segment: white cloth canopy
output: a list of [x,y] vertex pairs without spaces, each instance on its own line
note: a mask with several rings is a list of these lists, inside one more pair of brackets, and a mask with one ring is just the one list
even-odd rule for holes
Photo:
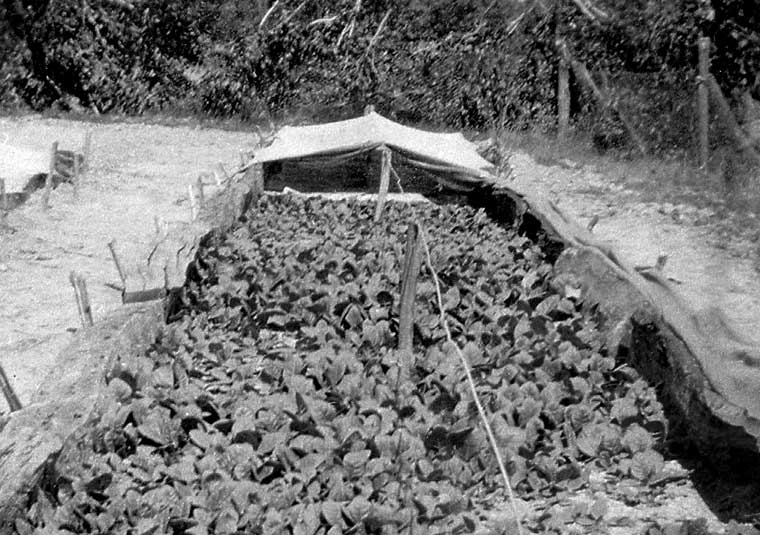
[[493,179],[493,165],[479,155],[474,144],[465,139],[461,133],[438,133],[411,128],[394,122],[372,111],[364,116],[348,120],[308,126],[284,127],[278,131],[272,144],[259,150],[254,157],[255,163],[315,158],[340,159],[383,146],[400,153],[415,165],[431,170],[454,175],[468,182],[479,182]]

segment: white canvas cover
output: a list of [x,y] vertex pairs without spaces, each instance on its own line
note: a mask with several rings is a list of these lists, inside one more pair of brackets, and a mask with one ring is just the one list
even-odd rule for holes
[[372,112],[361,117],[347,120],[316,125],[292,127],[287,126],[278,131],[271,145],[256,152],[254,159],[255,163],[315,158],[336,159],[348,158],[384,145],[401,154],[415,165],[434,171],[448,173],[468,182],[481,182],[493,179],[494,166],[479,155],[474,144],[465,139],[461,133],[439,133],[421,130],[396,123],[376,113]]

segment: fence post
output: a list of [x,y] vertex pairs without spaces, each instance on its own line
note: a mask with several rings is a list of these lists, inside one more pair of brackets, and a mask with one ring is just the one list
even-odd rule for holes
[[[566,139],[569,124],[570,104],[569,68],[566,51],[562,50],[559,56],[557,96],[558,118],[558,135],[560,139]],[[567,46],[559,38],[557,42],[560,49]]]
[[570,100],[569,77],[569,69],[567,63],[564,59],[560,59],[558,79],[558,96],[557,100],[558,110],[558,132],[560,139],[566,139],[569,125]]
[[708,78],[710,74],[709,65],[710,39],[707,37],[700,37],[698,42],[699,56],[698,108],[699,122],[699,166],[706,169],[709,157],[709,103]]

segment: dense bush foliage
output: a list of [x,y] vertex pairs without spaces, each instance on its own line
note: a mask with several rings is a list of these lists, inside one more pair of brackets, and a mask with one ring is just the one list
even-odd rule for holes
[[[755,73],[760,62],[760,35],[756,30],[757,7],[755,0],[629,2],[625,0],[595,0],[600,15],[594,20],[579,7],[589,2],[568,0],[514,2],[477,0],[338,0],[332,1],[164,0],[4,0],[0,5],[1,100],[7,105],[25,104],[39,110],[53,105],[109,112],[137,113],[152,110],[239,117],[248,120],[299,109],[311,116],[353,115],[369,101],[388,114],[411,121],[461,127],[552,125],[556,114],[557,37],[566,40],[572,53],[600,74],[647,76],[646,83],[625,85],[619,95],[632,114],[657,135],[664,125],[651,123],[652,117],[682,117],[693,90],[697,38],[701,31],[715,39],[714,71],[725,89],[757,89]],[[575,82],[574,115],[603,115]]]

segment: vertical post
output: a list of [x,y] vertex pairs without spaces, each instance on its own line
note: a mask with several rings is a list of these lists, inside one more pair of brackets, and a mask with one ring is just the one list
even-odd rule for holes
[[[558,137],[562,140],[566,139],[568,131],[570,110],[569,66],[567,59],[567,54],[562,51],[559,55],[557,95],[558,121]],[[559,32],[555,31],[557,38],[557,43],[559,48],[566,47],[565,43],[559,39]]]
[[204,195],[204,186],[203,182],[202,175],[199,175],[197,179],[198,201],[198,205],[201,209],[203,205],[205,200]]
[[410,355],[413,345],[414,306],[416,293],[416,285],[422,259],[419,244],[419,226],[415,223],[411,223],[408,228],[401,284],[401,291],[399,315],[399,328],[398,349]]
[[84,317],[86,321],[86,326],[92,326],[94,322],[93,321],[92,313],[87,290],[85,277],[81,276],[77,276],[77,285],[79,289],[79,294],[82,301],[82,309]]
[[567,137],[569,123],[570,103],[569,76],[569,69],[566,61],[560,57],[558,80],[558,93],[557,97],[558,113],[558,134],[560,139],[566,139]]
[[20,410],[22,406],[9,381],[4,369],[0,366],[0,388],[2,391],[11,413]]
[[81,322],[83,326],[86,326],[86,323],[82,306],[82,302],[80,292],[77,283],[77,276],[75,272],[71,270],[69,278],[71,284],[74,290],[76,303],[79,317]]
[[58,149],[58,143],[57,141],[52,144],[51,149],[49,168],[45,183],[42,199],[42,207],[45,211],[49,209],[49,199],[54,175]]
[[265,184],[264,179],[264,171],[262,163],[254,163],[246,174],[249,174],[252,181],[252,189],[254,200],[256,200],[261,197],[264,193]]
[[709,157],[709,103],[708,78],[710,74],[709,65],[710,39],[706,37],[700,37],[698,42],[699,54],[699,73],[698,96],[699,132],[699,167],[706,168]]
[[122,288],[126,289],[126,277],[123,270],[117,255],[116,248],[116,241],[117,240],[113,239],[108,243],[108,247],[117,270],[120,279],[122,283]]
[[381,155],[381,166],[380,183],[376,208],[374,219],[375,223],[379,222],[384,206],[389,187],[391,163],[391,150],[384,146],[380,149]]

